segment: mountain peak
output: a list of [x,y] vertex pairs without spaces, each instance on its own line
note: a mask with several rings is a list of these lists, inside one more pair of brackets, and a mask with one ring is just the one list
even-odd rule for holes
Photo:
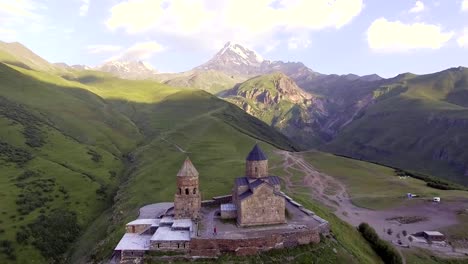
[[207,62],[195,68],[195,70],[214,70],[224,72],[229,74],[244,75],[255,75],[261,73],[261,65],[264,61],[262,57],[254,51],[244,47],[240,44],[235,42],[230,41],[225,44],[223,48],[217,52],[213,58]]
[[224,46],[218,53],[220,56],[223,55],[228,52],[231,52],[239,56],[244,59],[247,63],[252,62],[259,63],[263,62],[263,59],[259,54],[252,50],[250,50],[238,43],[230,41],[228,41]]
[[152,65],[147,62],[141,61],[134,61],[116,60],[108,61],[101,65],[95,68],[101,71],[108,72],[122,78],[127,79],[148,79],[153,77],[157,72]]

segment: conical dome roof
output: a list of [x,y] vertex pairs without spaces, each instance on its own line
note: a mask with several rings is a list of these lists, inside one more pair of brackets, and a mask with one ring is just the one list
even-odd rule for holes
[[177,175],[178,176],[182,176],[182,177],[186,176],[193,177],[197,177],[199,174],[189,158],[187,157]]
[[256,161],[267,160],[267,157],[257,144],[255,144],[255,145],[248,155],[246,159],[246,160],[251,161]]

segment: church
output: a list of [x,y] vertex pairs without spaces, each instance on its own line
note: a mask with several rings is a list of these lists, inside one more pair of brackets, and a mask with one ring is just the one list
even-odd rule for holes
[[285,198],[280,191],[280,181],[278,176],[270,176],[268,172],[268,161],[267,157],[257,143],[246,157],[245,172],[245,176],[236,178],[234,184],[232,195],[232,202],[233,206],[222,206],[221,211],[225,208],[233,208],[236,212],[237,224],[242,227],[261,225],[282,224],[286,223],[285,212]]

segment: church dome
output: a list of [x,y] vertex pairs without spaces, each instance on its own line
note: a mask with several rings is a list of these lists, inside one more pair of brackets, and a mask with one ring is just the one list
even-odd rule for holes
[[246,159],[248,161],[260,161],[267,160],[267,157],[258,145],[259,144],[255,144],[255,145],[248,155]]

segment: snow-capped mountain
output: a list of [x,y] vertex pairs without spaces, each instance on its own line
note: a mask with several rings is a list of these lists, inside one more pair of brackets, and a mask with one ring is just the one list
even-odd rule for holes
[[260,70],[261,65],[264,61],[262,57],[255,52],[244,47],[237,43],[231,42],[227,42],[223,48],[209,61],[195,68],[194,70],[214,70],[224,72],[229,74],[244,75],[249,75],[258,74]]
[[154,78],[157,72],[149,63],[141,61],[109,61],[95,68],[96,70],[108,72],[121,78],[128,79],[147,79]]
[[223,48],[209,61],[195,68],[194,70],[199,71],[214,70],[223,72],[228,74],[237,75],[252,76],[262,74],[266,74],[279,71],[295,79],[300,78],[306,78],[310,75],[317,75],[317,74],[300,62],[286,62],[265,60],[253,50],[248,49],[237,43],[231,42],[227,42]]

